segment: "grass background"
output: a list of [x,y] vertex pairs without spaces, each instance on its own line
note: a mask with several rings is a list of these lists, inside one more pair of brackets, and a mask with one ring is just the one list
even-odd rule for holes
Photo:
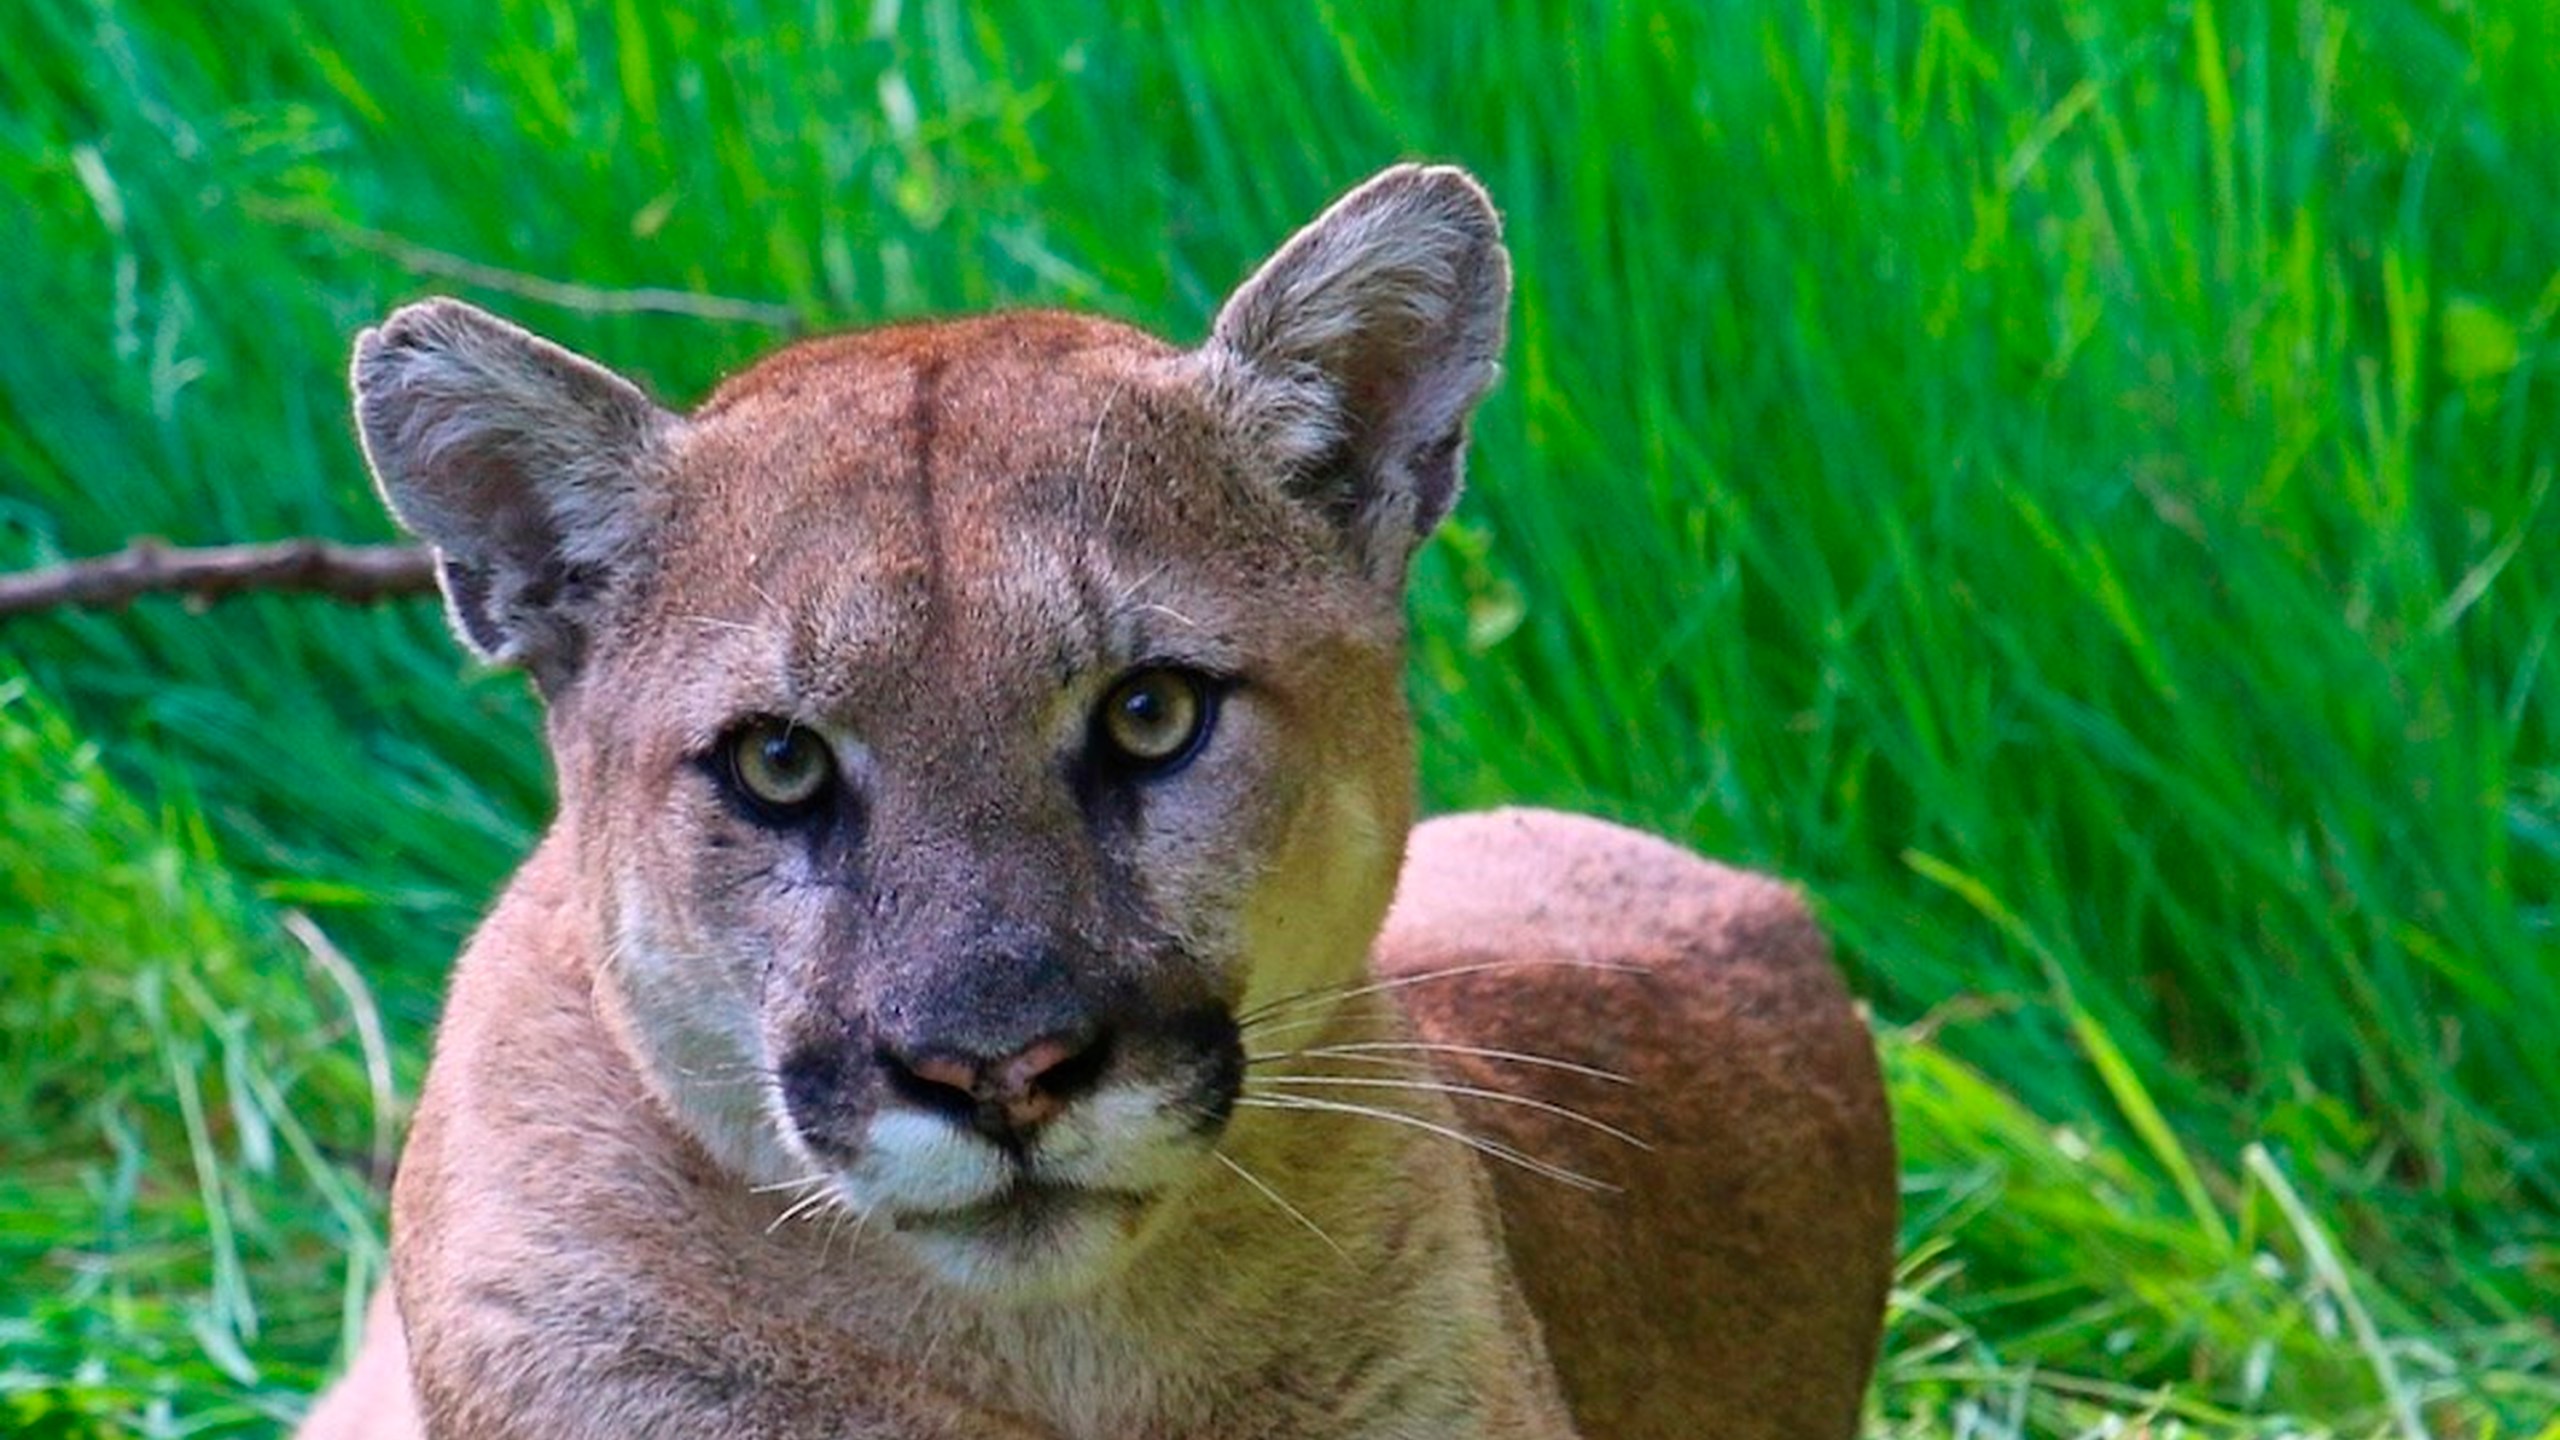
[[[0,565],[101,551],[127,539],[385,538],[343,415],[347,338],[403,298],[462,293],[685,399],[789,333],[1012,303],[1070,303],[1196,337],[1225,288],[1329,195],[1400,155],[1468,163],[1504,204],[1521,280],[1509,376],[1481,418],[1472,493],[1418,575],[1414,680],[1433,806],[1525,799],[1605,812],[1805,883],[1881,1021],[1906,1155],[1907,1253],[1871,1435],[2560,1436],[2560,686],[2549,657],[2560,614],[2560,10],[2530,1],[1960,4],[1905,0],[1213,6],[928,0],[667,9],[647,4],[18,0],[0,73]],[[37,1435],[264,1433],[299,1413],[380,1265],[379,1182],[450,951],[541,820],[546,783],[521,683],[464,666],[431,607],[262,599],[16,620],[0,628],[0,1430]]]

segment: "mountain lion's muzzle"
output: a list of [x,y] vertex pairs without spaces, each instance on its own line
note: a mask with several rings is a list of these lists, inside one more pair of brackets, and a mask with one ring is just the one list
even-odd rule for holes
[[877,1111],[895,1109],[936,1117],[1026,1164],[1048,1128],[1104,1092],[1135,1087],[1183,1110],[1202,1137],[1213,1140],[1231,1114],[1243,1071],[1235,1019],[1226,1007],[1210,999],[1167,1011],[1132,989],[1095,996],[1077,980],[1101,967],[1072,964],[1055,946],[1036,946],[930,972],[911,994],[886,998],[869,1020],[832,1014],[783,1052],[775,1071],[781,1100],[798,1138],[820,1159],[846,1159],[859,1151],[861,1126]]

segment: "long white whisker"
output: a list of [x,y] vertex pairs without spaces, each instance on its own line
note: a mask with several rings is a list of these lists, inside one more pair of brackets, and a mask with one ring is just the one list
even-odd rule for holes
[[1372,1063],[1420,1064],[1424,1062],[1388,1060],[1385,1055],[1391,1052],[1411,1052],[1455,1055],[1509,1062],[1576,1075],[1622,1086],[1634,1084],[1632,1078],[1620,1073],[1545,1055],[1487,1047],[1431,1042],[1380,1041],[1376,1042],[1348,1042],[1251,1057],[1248,1064],[1298,1057],[1317,1057],[1359,1059]]
[[1496,1141],[1489,1140],[1400,1111],[1300,1096],[1247,1095],[1239,1097],[1238,1104],[1267,1109],[1313,1111],[1365,1117],[1408,1126],[1441,1137],[1495,1159],[1575,1188],[1613,1193],[1621,1188],[1581,1174]]
[[806,1176],[751,1186],[750,1193],[767,1194],[785,1191],[799,1191],[827,1183],[831,1177],[823,1172]]
[[848,1213],[847,1208],[840,1205],[831,1208],[828,1214],[826,1229],[822,1232],[821,1247],[818,1267],[822,1272],[828,1268],[832,1257],[832,1249],[836,1239],[843,1229]]
[[1249,1069],[1305,1058],[1320,1058],[1337,1062],[1381,1069],[1396,1073],[1435,1077],[1439,1074],[1430,1062],[1419,1057],[1379,1055],[1334,1055],[1329,1050],[1305,1049],[1278,1051],[1262,1054],[1248,1054],[1245,1063]]
[[739,1089],[770,1085],[771,1077],[763,1073],[752,1073],[742,1070],[738,1073],[722,1076],[680,1072],[687,1084],[708,1091],[734,1091]]
[[1422,1091],[1508,1104],[1550,1114],[1585,1127],[1642,1150],[1650,1151],[1654,1148],[1648,1142],[1620,1128],[1564,1106],[1534,1098],[1493,1089],[1432,1080],[1412,1080],[1378,1077],[1286,1075],[1268,1075],[1259,1077],[1265,1083]]
[[1306,1214],[1236,1160],[1221,1151],[1212,1150],[1212,1155],[1243,1181],[1306,1229],[1347,1262],[1351,1258],[1346,1250]]
[[762,638],[772,638],[775,632],[767,626],[743,622],[702,614],[685,614],[673,617],[680,622]]
[[859,1208],[847,1203],[839,1196],[835,1200],[831,1222],[822,1243],[820,1268],[824,1269],[831,1257],[833,1245],[839,1235],[843,1234],[847,1220],[852,1221],[852,1230],[847,1240],[849,1256],[856,1250],[867,1227],[876,1210],[867,1208]]
[[1320,1014],[1285,1017],[1256,1021],[1249,1027],[1240,1022],[1239,1029],[1256,1042],[1268,1042],[1276,1038],[1299,1032],[1337,1026],[1343,1022],[1339,1013],[1329,1011]]
[[830,1189],[820,1187],[797,1199],[777,1216],[767,1227],[765,1233],[770,1235],[801,1214],[829,1204],[834,1198]]
[[1239,1028],[1248,1028],[1263,1018],[1330,1001],[1336,1002],[1438,981],[1503,970],[1558,967],[1642,975],[1651,973],[1641,966],[1616,962],[1557,957],[1540,959],[1510,959],[1472,963],[1359,984],[1322,988],[1269,1002],[1237,1016]]

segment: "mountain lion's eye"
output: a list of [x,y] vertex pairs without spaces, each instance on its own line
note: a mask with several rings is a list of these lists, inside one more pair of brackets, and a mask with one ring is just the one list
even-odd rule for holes
[[1214,693],[1200,676],[1177,668],[1148,668],[1128,674],[1109,691],[1097,715],[1097,739],[1115,760],[1147,773],[1167,773],[1188,761],[1206,737],[1214,711]]
[[753,721],[735,731],[727,743],[730,773],[739,792],[761,805],[780,812],[805,808],[821,796],[834,776],[834,764],[826,743],[817,734],[773,718]]

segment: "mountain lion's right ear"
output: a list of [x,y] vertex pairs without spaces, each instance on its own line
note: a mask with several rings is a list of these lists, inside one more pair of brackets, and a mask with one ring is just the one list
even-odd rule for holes
[[352,371],[355,411],[364,451],[387,505],[405,526],[433,547],[451,618],[466,644],[485,660],[525,665],[548,691],[575,675],[597,612],[627,573],[651,525],[654,509],[646,478],[678,420],[625,378],[458,300],[434,299],[404,307],[356,339]]

